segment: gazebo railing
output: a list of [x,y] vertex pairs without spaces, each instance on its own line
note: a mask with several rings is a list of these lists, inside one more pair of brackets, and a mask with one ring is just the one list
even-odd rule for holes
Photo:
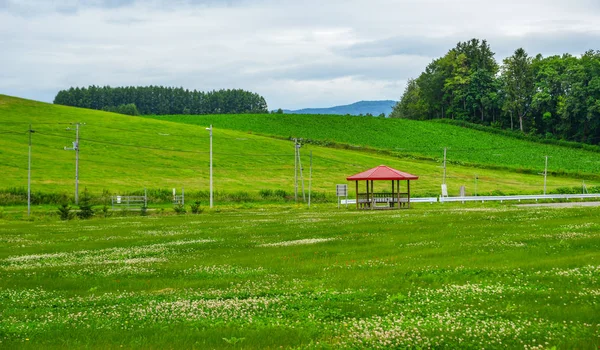
[[395,207],[400,204],[408,203],[408,192],[400,192],[400,198],[398,198],[398,193],[386,192],[376,192],[374,193],[358,193],[357,196],[358,204],[359,208],[367,209],[372,208],[391,208]]

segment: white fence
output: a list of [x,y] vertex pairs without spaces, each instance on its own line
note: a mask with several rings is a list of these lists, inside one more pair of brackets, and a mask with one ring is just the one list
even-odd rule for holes
[[600,194],[553,194],[549,195],[526,195],[504,196],[478,196],[456,197],[440,197],[439,200],[441,203],[448,202],[461,202],[463,203],[469,201],[481,201],[482,203],[486,201],[516,201],[529,200],[529,201],[564,199],[568,200],[573,199],[583,199],[600,198]]
[[[598,194],[561,194],[539,195],[524,195],[502,196],[476,196],[454,197],[414,197],[410,199],[410,203],[434,203],[439,201],[440,203],[449,202],[460,202],[464,203],[466,202],[481,201],[482,203],[488,201],[500,201],[501,203],[505,201],[526,201],[551,200],[562,199],[566,200],[577,199],[581,200],[584,199],[589,199],[600,198],[600,193]],[[349,199],[347,200],[341,200],[341,204],[356,204],[356,199]]]
[[123,207],[127,208],[136,207],[147,207],[147,196],[146,195],[142,196],[111,196],[111,206],[113,210],[116,207]]

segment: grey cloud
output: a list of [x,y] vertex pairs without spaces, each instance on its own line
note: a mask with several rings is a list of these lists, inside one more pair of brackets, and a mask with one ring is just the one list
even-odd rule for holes
[[259,78],[306,80],[328,80],[345,77],[354,77],[358,79],[365,79],[386,80],[409,76],[423,67],[429,62],[428,58],[413,56],[398,57],[374,60],[368,59],[333,59],[328,62],[307,63],[288,67],[284,66],[265,70],[253,75]]
[[[579,54],[591,49],[597,49],[600,42],[600,31],[559,31],[549,31],[542,33],[530,33],[518,36],[505,35],[501,36],[496,35],[480,36],[475,38],[487,40],[499,60],[510,55],[518,48],[522,47],[533,56],[541,52],[544,56],[567,53]],[[398,37],[361,43],[337,50],[341,54],[349,57],[360,58],[368,57],[373,58],[400,55],[416,55],[434,58],[442,56],[460,41],[466,41],[472,38],[466,34],[445,38],[428,38]]]
[[516,37],[510,36],[499,37],[491,40],[492,49],[496,50],[497,56],[501,58],[509,56],[519,47],[524,48],[530,55],[534,56],[540,53],[544,56],[559,55],[566,53],[577,55],[591,49],[600,49],[599,45],[600,41],[600,31],[572,32],[556,32],[534,33]]
[[15,0],[0,0],[0,11],[6,11],[18,14],[23,16],[32,15],[37,15],[51,12],[55,12],[65,14],[74,14],[83,9],[95,8],[110,9],[115,9],[137,5],[159,8],[166,10],[175,9],[184,6],[208,6],[231,7],[246,2],[245,0],[153,0],[149,1],[137,0],[84,0],[80,1],[66,0],[56,0],[52,1],[42,0],[31,0],[26,2]]
[[456,43],[455,39],[443,38],[407,37],[403,36],[365,42],[357,44],[344,48],[338,50],[338,53],[351,57],[382,57],[398,55],[410,55],[432,57],[437,56],[441,56],[451,48]]

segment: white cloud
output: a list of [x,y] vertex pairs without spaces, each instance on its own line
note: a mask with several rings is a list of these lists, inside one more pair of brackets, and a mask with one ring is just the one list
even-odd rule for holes
[[348,0],[317,1],[233,0],[228,1],[206,0],[153,1],[93,0],[84,1],[0,0],[0,65],[0,92],[50,101],[58,90],[72,86],[103,85],[169,85],[201,90],[225,88],[244,88],[264,95],[272,108],[297,108],[334,105],[364,99],[398,99],[403,90],[406,80],[419,74],[430,60],[443,54],[457,43],[475,37],[488,39],[499,61],[521,45],[532,54],[580,53],[598,44],[600,35],[597,29],[600,5],[594,0],[574,0],[568,3],[554,0],[508,0],[503,2],[475,0],[442,1]]

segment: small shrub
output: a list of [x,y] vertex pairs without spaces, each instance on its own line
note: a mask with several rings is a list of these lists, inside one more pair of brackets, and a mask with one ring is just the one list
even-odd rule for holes
[[73,219],[75,215],[72,211],[72,209],[67,203],[63,204],[59,207],[57,212],[61,220],[65,221]]
[[275,197],[279,197],[283,199],[284,199],[288,196],[287,195],[286,191],[277,189],[279,190],[275,190],[273,194]]
[[80,209],[77,215],[80,219],[87,219],[91,218],[94,214],[94,211],[91,204],[91,197],[88,192],[87,188],[85,188],[80,199],[79,204],[79,209]]
[[147,216],[148,214],[148,207],[146,206],[142,206],[141,208],[140,215],[143,216]]
[[125,217],[130,216],[130,212],[126,207],[122,207],[120,211],[120,215],[123,217]]
[[186,214],[187,211],[186,210],[184,205],[183,204],[179,204],[175,206],[174,205],[174,210],[176,213],[181,215]]
[[191,212],[194,214],[199,214],[203,212],[204,210],[205,209],[201,208],[201,202],[199,201],[195,201],[191,206]]
[[493,196],[504,196],[506,195],[503,191],[499,190],[494,190],[490,192],[490,195]]
[[109,216],[110,216],[109,208],[108,205],[104,204],[102,208],[101,207],[101,211],[104,217],[105,218]]
[[274,194],[272,190],[268,189],[262,189],[259,191],[259,195],[264,199],[270,198],[273,197]]

